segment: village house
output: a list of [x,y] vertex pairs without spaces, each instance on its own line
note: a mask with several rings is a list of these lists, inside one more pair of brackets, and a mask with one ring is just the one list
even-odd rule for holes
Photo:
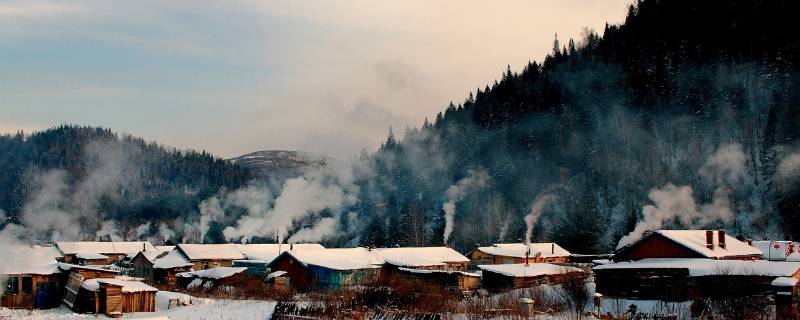
[[193,265],[183,254],[176,250],[171,250],[166,255],[156,258],[152,265],[152,284],[160,290],[165,290],[169,291],[174,290],[177,286],[177,274],[184,272],[191,271]]
[[167,252],[151,251],[141,251],[137,253],[130,259],[130,263],[133,269],[131,275],[135,277],[143,279],[147,283],[153,283],[154,277],[153,266],[157,258],[167,254]]
[[320,250],[292,250],[284,252],[277,258],[270,263],[269,268],[274,271],[286,271],[284,277],[288,278],[293,287],[305,290],[332,289],[378,281],[383,260],[377,251],[362,247],[356,248],[326,249]]
[[448,247],[401,247],[397,248],[380,248],[375,250],[385,262],[381,271],[381,282],[395,286],[403,285],[424,286],[438,286],[442,288],[460,290],[472,290],[480,287],[480,280],[479,275],[465,272],[470,260],[458,252]]
[[639,240],[634,243],[624,247],[617,251],[612,258],[613,261],[627,261],[651,258],[697,258],[731,260],[756,260],[761,259],[762,252],[757,248],[736,239],[728,235],[723,231],[703,230],[657,230],[646,234]]
[[8,259],[4,261],[3,273],[0,277],[5,279],[5,286],[0,297],[0,307],[15,309],[40,309],[56,307],[60,304],[60,288],[63,284],[61,280],[61,271],[58,267],[56,259],[62,257],[56,247],[48,246],[39,246],[27,247],[21,246],[11,251],[25,256],[14,259]]
[[[93,265],[107,265],[124,259],[129,255],[134,254],[140,251],[156,251],[156,248],[148,242],[141,241],[135,242],[97,242],[85,241],[75,242],[57,241],[56,246],[63,256],[62,262],[73,264],[77,264],[80,262]],[[105,258],[100,257],[105,255]]]
[[245,255],[241,252],[236,244],[179,244],[175,249],[193,264],[193,270],[201,270],[218,267],[227,267],[232,266],[234,260],[246,259]]
[[479,247],[468,254],[469,257],[475,265],[494,264],[509,264],[532,263],[568,263],[570,258],[570,252],[569,252],[555,243],[532,243],[528,244],[522,243],[501,243],[486,247]]
[[155,297],[158,290],[140,281],[131,279],[124,277],[117,278],[109,278],[89,279],[82,282],[81,287],[85,292],[91,294],[94,302],[94,309],[83,311],[98,314],[103,314],[110,317],[120,317],[123,313],[140,312],[155,312]]
[[482,270],[481,277],[482,287],[488,290],[495,291],[500,291],[520,288],[533,287],[544,284],[551,284],[558,283],[569,277],[581,277],[586,276],[585,272],[581,269],[573,267],[556,265],[547,263],[532,263],[526,264],[511,264],[479,265],[478,268]]
[[413,287],[418,287],[427,288],[432,291],[445,290],[459,292],[473,291],[481,288],[481,275],[477,273],[463,271],[449,270],[425,269],[420,269],[400,267],[395,271],[393,271],[395,281],[389,285],[407,285]]

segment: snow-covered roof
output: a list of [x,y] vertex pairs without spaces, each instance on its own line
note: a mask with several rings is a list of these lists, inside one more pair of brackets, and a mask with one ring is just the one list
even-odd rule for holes
[[626,269],[688,269],[690,276],[731,275],[752,275],[765,276],[788,277],[795,275],[800,269],[800,262],[781,262],[761,260],[723,260],[696,258],[650,258],[636,261],[626,262],[620,262],[596,266],[593,270]]
[[[102,272],[115,273],[120,273],[121,270],[116,269],[117,267],[112,265],[110,266],[92,266],[78,265],[58,262],[58,268],[65,271],[69,271],[73,269],[89,270]],[[110,269],[114,267],[115,269]]]
[[713,231],[714,249],[709,249],[706,245],[706,230],[657,230],[655,232],[689,249],[709,258],[719,258],[741,256],[762,255],[761,250],[736,239],[726,234],[725,237],[725,249],[718,246],[718,231]]
[[155,246],[157,251],[164,252],[173,250],[177,246],[162,245],[158,245],[156,246]]
[[157,251],[142,251],[135,254],[128,255],[129,259],[134,259],[136,256],[141,255],[147,260],[152,263],[154,263],[157,258],[163,254],[165,254],[165,252]]
[[797,285],[798,281],[800,281],[800,279],[792,277],[779,277],[774,280],[773,280],[771,284],[772,286],[789,287],[793,287]]
[[245,255],[247,260],[264,260],[262,261],[270,262],[279,256],[283,252],[290,250],[313,250],[326,249],[322,245],[314,243],[310,243],[306,244],[236,244],[241,253]]
[[482,270],[499,274],[511,277],[532,277],[546,275],[561,274],[573,272],[582,272],[583,270],[573,267],[563,266],[546,263],[531,263],[529,264],[509,264],[487,265],[479,265],[478,268]]
[[124,242],[98,242],[88,241],[72,242],[60,241],[55,244],[61,252],[66,255],[73,254],[89,253],[112,254],[132,254],[143,250],[148,251],[156,251],[156,249],[153,245],[146,241]]
[[276,271],[267,275],[267,276],[264,281],[268,281],[274,278],[282,276],[288,273],[285,271]]
[[570,256],[570,252],[569,252],[555,243],[531,243],[527,245],[524,243],[499,243],[488,247],[478,247],[477,250],[491,255],[513,257],[522,258],[526,257],[526,253],[529,247],[530,249],[530,257],[534,257],[538,254],[542,257],[566,257]]
[[49,246],[13,246],[9,248],[8,252],[15,255],[12,259],[4,257],[4,261],[0,266],[0,274],[31,274],[46,275],[60,273],[56,259],[62,256],[55,247]]
[[179,244],[178,248],[184,252],[190,260],[216,260],[214,259],[229,260],[244,259],[245,257],[235,244]]
[[176,274],[176,276],[189,278],[193,277],[211,279],[221,279],[226,278],[245,271],[248,268],[244,267],[216,267],[208,269],[196,271],[184,272]]
[[398,266],[405,267],[436,266],[443,265],[449,262],[469,262],[469,259],[453,249],[446,247],[401,247],[399,248],[381,248],[376,250],[386,262]]
[[438,270],[420,269],[400,267],[399,270],[411,273],[420,274],[434,274],[438,273],[451,274],[460,274],[465,276],[474,277],[480,277],[480,274],[476,273],[462,271],[442,270]]
[[305,265],[313,265],[335,270],[356,270],[363,269],[380,268],[384,261],[377,250],[371,250],[361,247],[356,248],[341,248],[318,250],[294,250],[285,252]]
[[90,253],[86,252],[88,253],[80,253],[76,254],[76,258],[80,259],[89,260],[101,260],[108,259],[109,257],[105,255],[98,253]]
[[153,261],[153,268],[162,269],[168,269],[172,268],[192,266],[193,264],[181,253],[176,250],[172,250],[164,256]]
[[157,289],[146,284],[140,281],[134,281],[119,279],[89,279],[82,282],[81,287],[90,291],[97,291],[101,283],[122,287],[122,292],[157,292]]

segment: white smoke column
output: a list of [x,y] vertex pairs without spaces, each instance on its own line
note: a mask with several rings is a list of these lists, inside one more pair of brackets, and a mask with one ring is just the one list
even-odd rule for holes
[[218,197],[214,196],[204,200],[199,204],[200,218],[198,227],[199,231],[199,239],[196,239],[200,242],[203,242],[212,222],[220,220],[225,214],[224,210]]
[[531,243],[533,229],[535,225],[545,208],[556,199],[554,195],[548,193],[543,195],[539,195],[535,198],[534,202],[531,206],[530,213],[524,217],[527,229],[526,230],[526,234],[525,243],[526,245]]
[[699,174],[716,186],[713,196],[712,203],[702,205],[699,211],[693,195],[693,189],[689,186],[676,186],[670,183],[659,189],[653,189],[648,195],[655,205],[645,205],[642,211],[643,217],[629,234],[620,239],[617,248],[621,248],[640,239],[644,231],[660,229],[665,223],[674,219],[679,219],[686,227],[697,228],[703,227],[715,221],[729,222],[735,217],[730,206],[730,193],[733,188],[742,181],[746,173],[746,157],[738,143],[720,147],[706,162],[700,170]]
[[504,221],[499,234],[498,238],[498,242],[502,243],[504,240],[508,231],[508,230],[510,223],[510,217],[507,217]]
[[795,152],[783,158],[777,168],[776,175],[779,180],[787,184],[791,182],[800,177],[800,152]]
[[338,217],[327,217],[319,220],[317,224],[310,228],[303,228],[294,233],[287,241],[288,243],[311,242],[317,242],[327,237],[336,233],[339,228],[338,221]]
[[52,170],[44,173],[34,175],[30,181],[32,188],[37,190],[29,198],[22,210],[22,223],[40,238],[44,239],[47,235],[54,241],[62,237],[79,241],[81,232],[80,223],[66,209],[70,204],[67,196],[68,186],[66,179],[67,173],[62,170]]
[[102,239],[107,236],[111,241],[122,241],[124,240],[120,232],[116,222],[112,220],[104,221],[101,225],[100,229],[96,233],[96,237]]
[[151,223],[147,222],[144,223],[129,231],[127,235],[126,240],[136,240],[145,239],[145,236],[149,235],[150,231]]
[[158,231],[160,235],[163,239],[165,242],[170,240],[176,236],[177,235],[175,231],[170,228],[167,224],[163,222],[159,224]]
[[453,230],[454,221],[456,209],[456,203],[460,201],[471,191],[484,187],[489,182],[489,175],[483,170],[477,171],[473,170],[469,170],[467,176],[459,180],[456,184],[452,185],[447,189],[446,194],[447,201],[443,204],[443,208],[445,215],[445,227],[443,237],[444,243],[447,243]]

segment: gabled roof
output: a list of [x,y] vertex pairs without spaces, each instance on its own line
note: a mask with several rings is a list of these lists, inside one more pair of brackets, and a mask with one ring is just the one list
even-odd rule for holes
[[443,265],[449,262],[469,262],[469,259],[453,249],[446,247],[402,247],[398,248],[380,248],[376,250],[385,261],[385,262],[396,266],[405,267],[436,266]]
[[109,254],[135,254],[135,253],[143,250],[148,251],[156,251],[156,248],[148,242],[144,241],[122,242],[102,242],[86,241],[72,242],[60,241],[55,244],[64,255],[77,254],[86,254],[90,253]]
[[182,251],[190,260],[213,260],[217,259],[222,260],[229,260],[244,259],[245,257],[239,250],[236,244],[179,244],[178,249]]
[[718,246],[718,231],[713,231],[714,248],[710,249],[706,247],[706,230],[657,230],[654,233],[665,237],[707,258],[719,258],[745,256],[760,256],[762,253],[760,249],[756,248],[725,234],[725,249]]
[[384,261],[380,254],[375,250],[360,247],[358,248],[343,248],[316,250],[295,250],[287,251],[281,254],[290,256],[306,266],[312,265],[326,268],[334,270],[354,270],[380,268]]
[[556,243],[548,242],[546,243],[531,243],[527,245],[524,243],[499,243],[489,247],[479,247],[476,249],[489,255],[525,258],[528,248],[530,248],[530,257],[534,257],[538,254],[542,257],[569,257],[570,253]]
[[275,259],[283,252],[287,251],[291,248],[293,250],[315,250],[326,249],[322,245],[314,243],[314,244],[308,243],[310,244],[238,244],[236,245],[242,254],[244,254],[248,260],[261,260],[268,263]]
[[166,255],[166,252],[156,251],[141,251],[137,253],[132,255],[128,255],[130,258],[132,260],[141,255],[142,256],[148,261],[151,263],[155,262],[157,258],[161,257],[162,255]]
[[17,256],[16,258],[3,257],[4,262],[0,270],[0,274],[31,274],[46,275],[60,273],[56,259],[62,256],[55,247],[49,246],[11,246],[8,251]]
[[168,252],[164,257],[156,258],[153,262],[153,268],[162,269],[167,269],[192,266],[193,265],[183,254],[176,250],[173,250]]
[[478,268],[482,270],[499,274],[511,277],[532,277],[546,275],[563,274],[573,272],[584,272],[581,269],[573,267],[563,266],[546,263],[531,263],[529,264],[509,264],[487,265],[479,265]]

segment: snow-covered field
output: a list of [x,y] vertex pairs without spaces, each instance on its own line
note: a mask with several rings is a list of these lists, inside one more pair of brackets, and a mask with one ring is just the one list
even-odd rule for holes
[[[132,319],[175,320],[210,320],[241,319],[245,320],[254,319],[269,319],[277,303],[269,301],[241,300],[210,299],[196,298],[178,293],[159,291],[156,298],[156,312],[126,313],[122,318]],[[55,319],[63,320],[78,319],[107,319],[101,315],[77,314],[65,307],[55,309],[41,310],[18,310],[0,309],[0,319],[40,319],[44,320]],[[181,303],[188,305],[169,308],[169,299],[180,299]]]

